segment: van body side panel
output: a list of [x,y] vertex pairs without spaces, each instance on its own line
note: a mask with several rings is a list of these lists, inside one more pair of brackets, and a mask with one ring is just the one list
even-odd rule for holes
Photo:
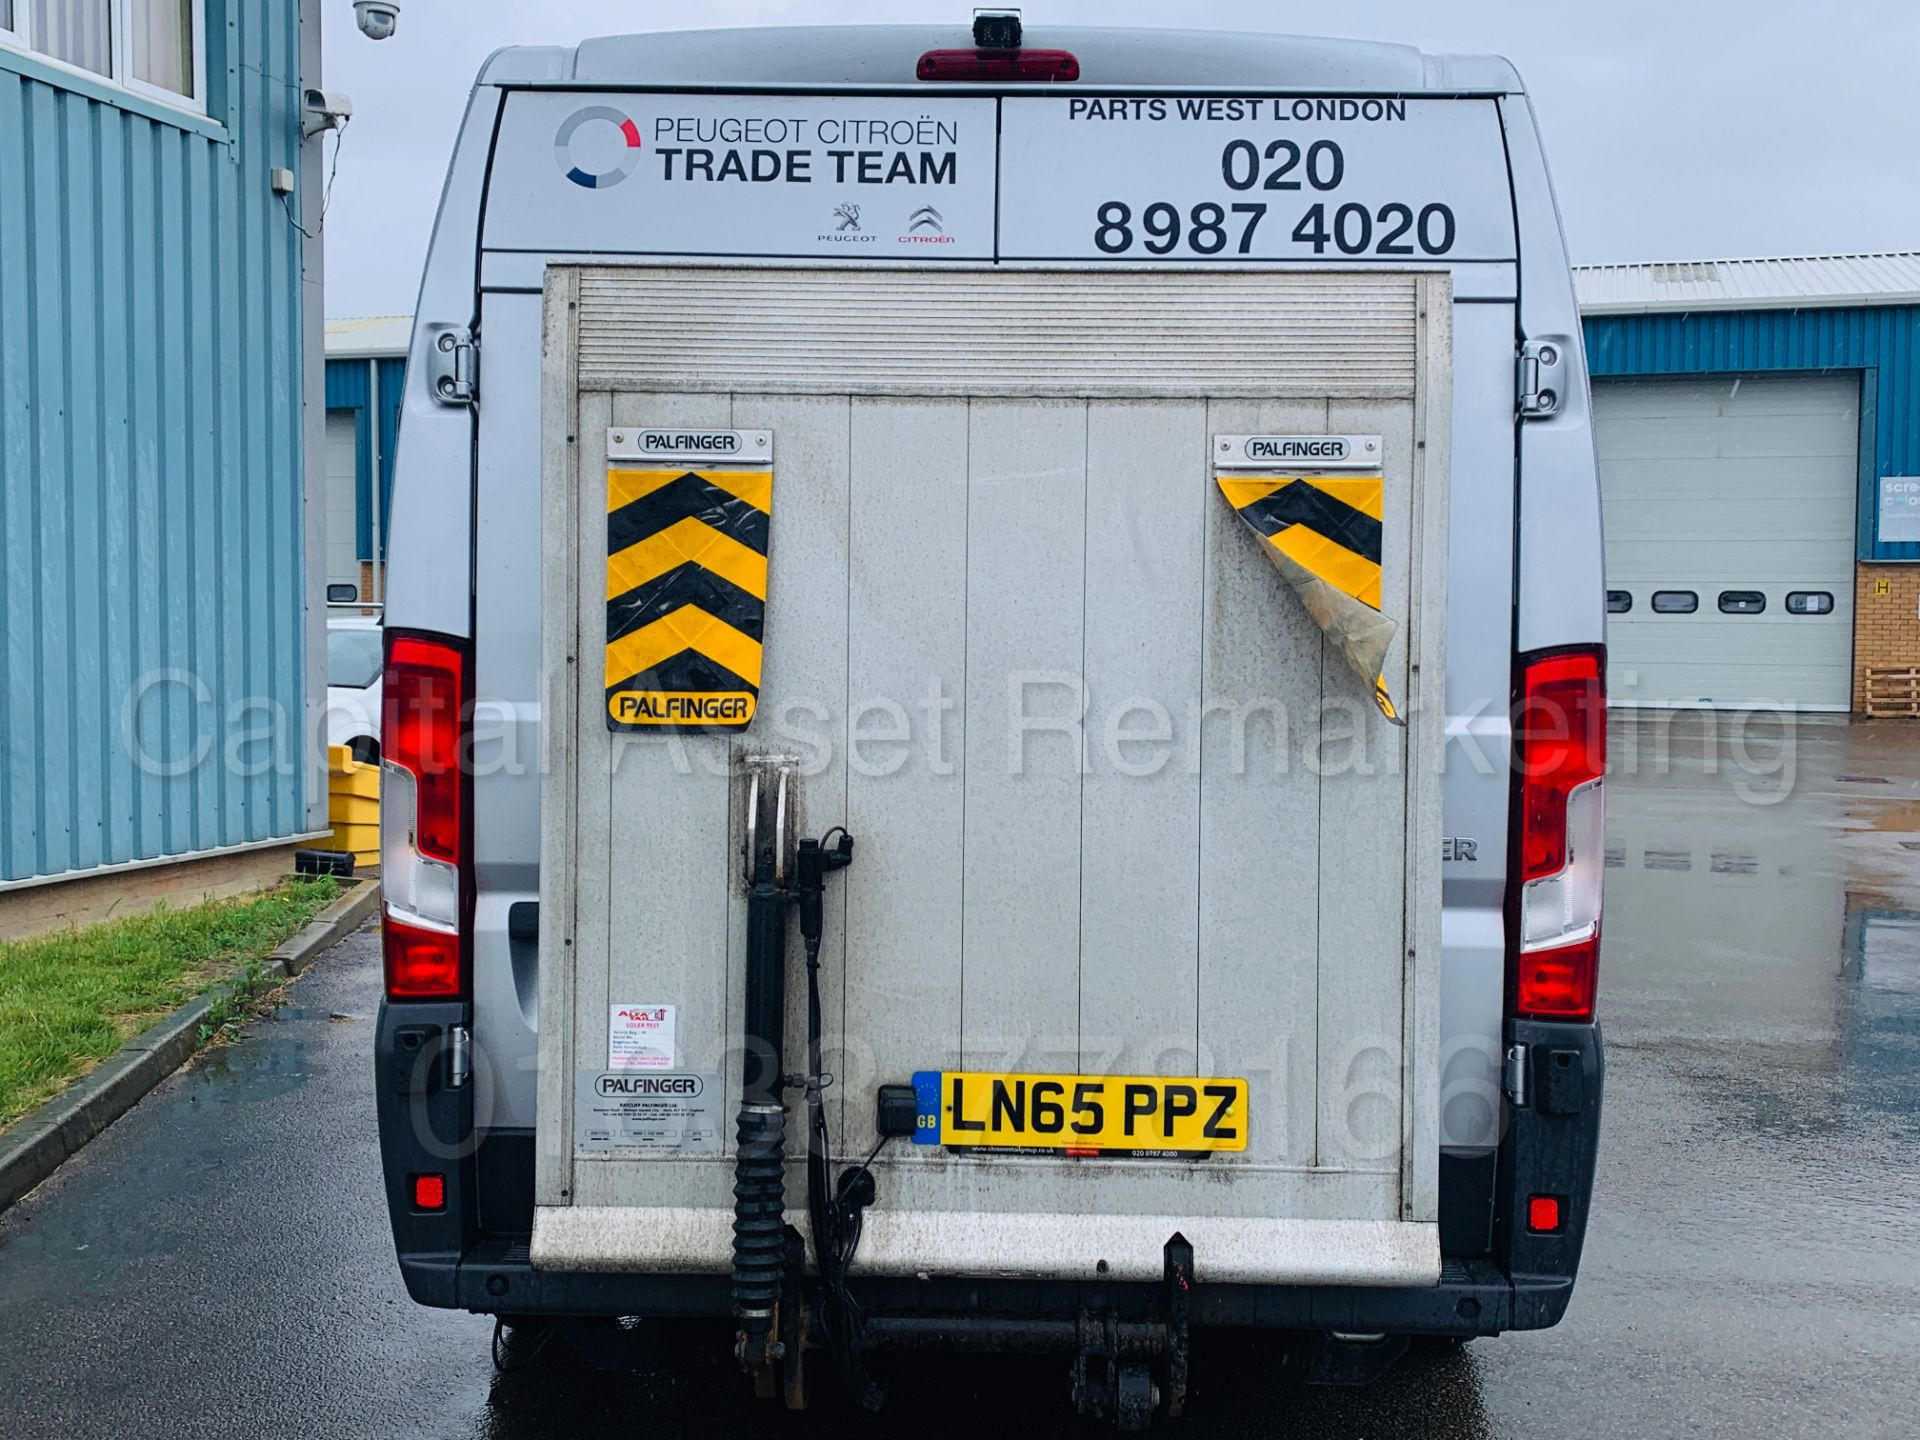
[[1512,398],[1514,306],[1502,302],[1461,303],[1454,308],[1453,478],[1449,573],[1448,629],[1443,941],[1446,954],[1439,1008],[1441,1043],[1441,1147],[1482,1154],[1497,1144],[1501,1117],[1499,1074],[1504,1004],[1506,872],[1511,738],[1508,698],[1512,679],[1511,635],[1514,609],[1514,428]]
[[383,532],[389,537],[389,554],[404,561],[390,565],[385,616],[388,625],[467,638],[472,624],[472,496],[474,417],[471,407],[441,405],[433,397],[429,379],[441,335],[466,330],[476,319],[475,279],[492,138],[504,97],[494,87],[478,86],[471,95],[442,195],[416,309],[396,451],[391,512]]
[[1577,306],[1560,220],[1530,101],[1520,95],[1502,101],[1524,266],[1519,320],[1523,340],[1553,342],[1563,355],[1565,373],[1555,414],[1526,420],[1520,429],[1520,473],[1517,649],[1522,653],[1560,646],[1604,644],[1605,637],[1603,543],[1590,391]]
[[540,388],[532,369],[542,346],[542,297],[539,293],[485,292],[480,299],[483,350],[498,358],[484,405],[478,407],[479,444],[475,470],[474,555],[479,582],[474,586],[476,706],[473,723],[474,872],[477,889],[473,938],[473,1000],[479,1059],[476,1068],[476,1112],[483,1129],[532,1127],[535,1119],[535,1030],[538,1014],[537,942],[530,934],[513,935],[514,907],[537,904],[539,898],[541,758],[541,637]]

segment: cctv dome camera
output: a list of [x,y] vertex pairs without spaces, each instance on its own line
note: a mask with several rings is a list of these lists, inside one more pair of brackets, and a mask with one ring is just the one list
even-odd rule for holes
[[355,0],[356,18],[360,31],[372,40],[382,40],[392,35],[397,27],[400,7],[396,0]]

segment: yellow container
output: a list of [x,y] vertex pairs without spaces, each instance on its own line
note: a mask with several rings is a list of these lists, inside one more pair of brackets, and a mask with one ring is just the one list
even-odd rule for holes
[[352,853],[357,868],[377,866],[379,854],[379,766],[354,761],[347,746],[330,746],[329,751],[329,814],[332,830],[328,848]]

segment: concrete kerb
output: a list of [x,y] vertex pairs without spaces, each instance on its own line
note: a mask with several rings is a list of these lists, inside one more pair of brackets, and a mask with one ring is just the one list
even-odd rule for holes
[[[248,978],[243,969],[214,986],[132,1040],[79,1081],[22,1118],[0,1138],[0,1212],[4,1212],[183,1064],[198,1047],[200,1028],[219,1003]],[[350,881],[348,890],[263,961],[258,974],[268,979],[290,978],[303,972],[318,954],[361,926],[375,911],[381,894],[377,880]]]

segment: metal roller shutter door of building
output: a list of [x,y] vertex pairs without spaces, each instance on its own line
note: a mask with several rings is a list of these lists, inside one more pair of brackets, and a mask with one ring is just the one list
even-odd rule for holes
[[361,578],[356,535],[358,430],[355,412],[333,412],[327,414],[325,460],[327,523],[327,582],[359,584]]
[[[1614,705],[1845,711],[1849,709],[1859,400],[1858,378],[1847,376],[1709,377],[1596,383],[1594,398],[1610,593],[1630,596],[1631,609],[1608,614],[1609,694]],[[1832,597],[1827,613],[1795,613],[1788,604],[1792,594]],[[1656,609],[1655,595],[1667,594],[1667,614]],[[1696,609],[1680,613],[1686,595],[1695,597]]]

